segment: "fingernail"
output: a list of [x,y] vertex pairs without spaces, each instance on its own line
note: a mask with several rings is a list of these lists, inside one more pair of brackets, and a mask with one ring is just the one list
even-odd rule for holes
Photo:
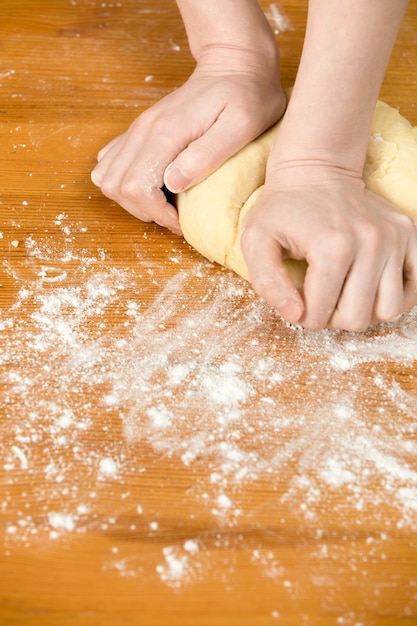
[[277,306],[277,310],[284,319],[290,322],[295,323],[299,320],[303,312],[302,308],[299,303],[292,299],[285,299]]
[[95,170],[94,169],[91,173],[91,180],[95,186],[100,186],[101,181],[97,174]]
[[179,193],[184,189],[190,184],[191,180],[185,176],[178,166],[175,165],[171,166],[171,165],[167,167],[164,176],[164,183],[169,190],[174,193]]

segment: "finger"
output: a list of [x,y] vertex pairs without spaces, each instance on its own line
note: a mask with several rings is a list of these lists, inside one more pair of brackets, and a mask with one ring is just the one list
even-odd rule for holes
[[372,322],[387,322],[396,320],[402,315],[405,309],[403,272],[404,254],[399,250],[395,250],[395,254],[389,259],[382,272],[375,299]]
[[369,258],[362,255],[357,258],[348,273],[344,284],[336,307],[329,324],[329,328],[346,330],[354,332],[363,331],[369,327],[373,320],[373,314],[374,306],[382,272],[381,262],[376,265]]
[[114,145],[120,142],[123,142],[123,139],[125,135],[125,133],[123,133],[123,134],[113,138],[113,139],[100,150],[97,156],[98,163],[106,154],[107,154],[109,150],[113,148]]
[[257,136],[253,132],[249,133],[244,124],[240,129],[235,120],[231,121],[227,115],[221,115],[214,124],[196,139],[190,142],[186,148],[180,152],[166,170],[164,176],[164,183],[168,189],[174,193],[178,193],[198,183],[212,173],[229,158]]
[[406,244],[397,244],[392,247],[393,253],[384,269],[379,285],[374,312],[374,321],[390,321],[398,319],[403,313],[408,311],[417,305],[417,226],[411,219],[401,214],[401,223],[404,231],[407,235]]
[[137,218],[145,222],[154,222],[178,235],[182,235],[182,230],[179,223],[178,213],[174,206],[169,203],[166,196],[162,190],[155,188],[146,198],[141,201],[136,200],[132,200],[127,196],[114,193],[112,199],[124,209]]
[[265,237],[265,231],[260,232],[253,227],[249,226],[243,230],[241,238],[241,247],[248,268],[250,279],[255,291],[277,310],[284,319],[291,323],[297,323],[304,310],[304,304],[300,294],[291,280],[285,267],[282,252],[282,248],[278,242],[270,237]]
[[409,311],[417,305],[417,228],[410,242],[406,252],[403,271],[404,297],[404,311]]
[[99,154],[97,163],[91,173],[91,180],[96,186],[100,187],[106,177],[111,177],[115,180],[121,180],[123,169],[124,168],[123,159],[124,150],[126,143],[126,134],[116,138],[106,146]]
[[160,171],[153,165],[147,168],[140,162],[136,167],[129,162],[133,154],[122,149],[119,142],[115,142],[93,171],[91,175],[92,181],[101,188],[103,194],[113,200],[130,213],[143,221],[153,221],[177,234],[182,234],[176,209],[168,202],[166,196],[161,189],[163,166]]
[[345,237],[329,237],[325,234],[314,240],[314,246],[307,256],[308,267],[303,288],[303,293],[306,309],[305,313],[300,322],[306,329],[317,330],[327,327],[340,299],[344,284],[353,263],[353,247]]
[[151,195],[147,198],[145,202],[138,205],[137,201],[131,201],[125,197],[121,198],[118,204],[134,216],[142,221],[149,222],[154,222],[178,235],[182,235],[182,230],[179,223],[178,212],[168,201],[163,191],[159,189],[155,189]]

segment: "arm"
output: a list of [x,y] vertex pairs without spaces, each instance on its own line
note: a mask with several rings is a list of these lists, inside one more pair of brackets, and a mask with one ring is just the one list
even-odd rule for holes
[[[279,53],[272,31],[257,1],[251,0],[213,0],[209,2],[196,2],[192,0],[176,0],[186,29],[191,52],[197,63],[195,76],[211,75],[219,86],[227,74],[231,83],[225,88],[232,89],[234,99],[239,91],[243,99],[240,111],[233,105],[235,119],[230,127],[232,110],[222,111],[211,127],[206,129],[204,138],[183,151],[169,166],[165,174],[165,183],[171,191],[178,192],[195,184],[212,172],[231,155],[271,125],[271,116],[278,118],[283,110],[285,103],[280,86]],[[244,83],[251,76],[251,88],[255,90],[256,97],[248,91],[242,92],[238,82]],[[272,89],[266,92],[264,82],[266,74],[271,82]],[[266,111],[261,98],[268,98]]]
[[[314,179],[316,164],[345,169],[355,175],[361,175],[364,162],[373,113],[389,59],[408,0],[345,0],[341,3],[330,0],[310,0],[308,22],[302,57],[294,90],[274,156],[275,164],[283,168],[309,165],[312,157],[314,162],[309,172]],[[300,120],[309,120],[308,124],[304,123],[300,126]],[[303,175],[308,173],[304,168]]]
[[161,188],[164,183],[171,191],[177,192],[203,179],[229,157],[275,122],[281,116],[286,104],[279,77],[279,54],[273,34],[263,13],[255,0],[212,0],[208,2],[196,2],[192,0],[177,0],[184,21],[192,53],[197,63],[192,75],[184,85],[142,114],[125,133],[111,142],[99,154],[99,162],[91,176],[105,194],[142,220],[152,220],[176,232],[180,232],[177,214],[173,206],[167,203]]
[[[254,286],[288,321],[301,323],[308,328],[328,327],[361,330],[373,322],[394,319],[417,303],[417,238],[415,225],[382,199],[363,189],[362,174],[371,123],[379,90],[407,2],[403,0],[348,0],[341,2],[330,0],[311,0],[302,57],[293,93],[268,165],[265,192],[259,204],[249,217],[242,239],[242,246]],[[285,272],[281,261],[286,257],[307,259],[309,266],[302,294],[297,292]],[[408,275],[403,286],[403,272]]]

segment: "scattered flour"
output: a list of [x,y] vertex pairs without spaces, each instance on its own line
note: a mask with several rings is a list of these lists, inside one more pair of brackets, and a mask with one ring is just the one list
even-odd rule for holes
[[196,555],[199,551],[198,545],[195,541],[187,540],[184,545],[180,547],[176,546],[167,546],[162,549],[162,554],[165,561],[157,565],[156,570],[161,580],[173,588],[178,588],[183,584],[185,579],[188,583],[195,579],[200,579],[202,564],[195,558],[189,558]]
[[274,30],[274,33],[277,34],[284,32],[288,30],[293,30],[293,26],[290,21],[283,13],[276,3],[272,3],[269,5],[269,9],[266,13],[266,16],[270,22]]
[[[138,259],[138,272],[113,265],[101,249],[94,255],[79,250],[68,241],[59,257],[46,238],[42,241],[26,240],[27,259],[22,267],[3,262],[3,268],[17,284],[15,301],[0,311],[0,374],[2,414],[0,440],[3,468],[8,477],[0,504],[0,513],[8,518],[8,540],[28,542],[43,529],[53,538],[69,532],[84,532],[87,516],[106,532],[117,526],[117,507],[105,517],[94,508],[97,491],[119,485],[121,506],[130,500],[123,490],[123,476],[146,474],[150,467],[133,452],[140,446],[147,446],[155,457],[171,458],[193,477],[194,468],[206,471],[207,481],[194,485],[192,494],[196,507],[205,507],[221,527],[231,525],[248,512],[243,494],[264,479],[276,489],[277,507],[318,526],[330,501],[335,516],[343,517],[347,510],[388,532],[392,528],[417,527],[417,389],[414,377],[417,351],[417,310],[394,324],[360,335],[325,331],[314,333],[285,327],[242,281],[227,272],[213,274],[205,261],[184,272],[171,250],[173,276],[160,285],[152,268]],[[164,547],[155,574],[172,588],[201,578],[207,565],[203,559],[204,545],[192,537],[180,545]],[[32,488],[38,502],[22,510],[17,520],[6,516],[17,487],[25,484],[35,476],[43,478]],[[269,578],[283,571],[273,552],[258,550],[253,553],[253,561]],[[136,502],[132,532],[145,523],[149,532],[160,533],[157,516]],[[142,567],[118,558],[110,563],[124,575],[134,575]],[[82,227],[71,225],[64,213],[55,217],[55,226],[65,227],[65,236]],[[191,303],[187,295],[194,284],[206,285],[205,297]],[[389,503],[390,520],[381,519],[380,506]]]
[[101,459],[99,463],[99,473],[101,478],[104,479],[111,477],[115,478],[117,477],[118,469],[117,463],[114,459],[110,457],[106,457]]

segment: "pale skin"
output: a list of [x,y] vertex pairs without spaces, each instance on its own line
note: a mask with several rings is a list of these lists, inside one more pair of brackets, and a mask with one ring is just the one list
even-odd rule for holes
[[[360,332],[375,323],[394,320],[417,305],[417,229],[414,223],[381,198],[364,189],[361,176],[373,112],[390,54],[408,2],[404,0],[310,0],[305,42],[295,86],[267,166],[264,194],[246,221],[241,244],[254,289],[288,321],[311,329],[334,328]],[[175,194],[201,181],[234,153],[277,121],[285,113],[286,101],[279,79],[280,60],[275,38],[256,0],[212,0],[208,2],[177,0],[197,68],[184,85],[142,114],[127,131],[104,147],[91,177],[104,193],[141,220],[152,221],[181,234],[177,213],[161,191],[163,184]],[[282,265],[285,258],[307,259],[308,270],[303,290],[297,291]]]

